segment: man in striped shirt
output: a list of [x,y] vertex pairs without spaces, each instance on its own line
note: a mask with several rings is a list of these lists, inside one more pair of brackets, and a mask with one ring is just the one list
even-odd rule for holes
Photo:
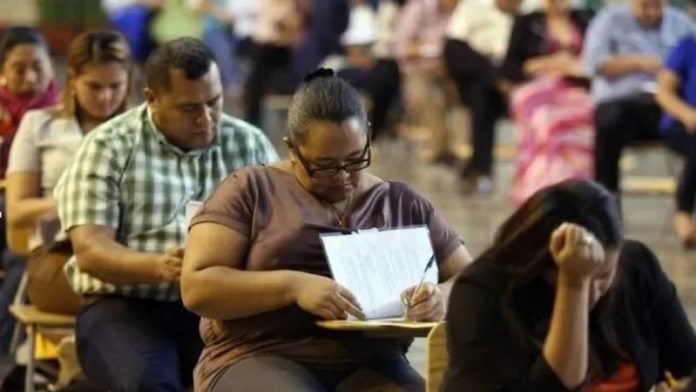
[[66,169],[55,191],[61,223],[70,236],[76,255],[65,267],[67,277],[74,290],[83,296],[86,305],[77,317],[76,335],[79,360],[87,376],[103,390],[126,391],[185,391],[191,382],[191,374],[201,348],[197,317],[185,310],[181,304],[178,285],[186,227],[185,209],[189,202],[205,200],[217,184],[232,171],[240,167],[277,160],[277,155],[267,138],[257,128],[222,113],[222,89],[219,71],[212,53],[198,39],[182,38],[167,43],[156,50],[148,60],[146,67],[147,80],[146,103],[108,121],[87,136],[70,166]]

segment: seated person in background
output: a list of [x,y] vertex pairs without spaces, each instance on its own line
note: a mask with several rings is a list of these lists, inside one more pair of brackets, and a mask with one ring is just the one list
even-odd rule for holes
[[583,74],[580,56],[584,32],[591,17],[591,13],[571,9],[568,0],[546,0],[544,10],[518,17],[513,26],[508,49],[501,71],[503,79],[517,84],[510,97],[511,113],[516,126],[518,151],[512,189],[513,201],[520,203],[543,186],[572,178],[591,178],[593,133],[592,104]]
[[507,112],[505,82],[501,80],[498,74],[506,52],[514,17],[518,10],[522,0],[468,0],[459,2],[450,21],[444,50],[447,72],[454,82],[462,103],[469,108],[471,121],[470,127],[472,155],[461,173],[465,191],[492,191],[493,150],[495,141],[495,127],[497,120]]
[[684,164],[682,172],[679,179],[676,196],[677,210],[674,217],[674,226],[679,239],[685,247],[690,248],[696,247],[696,227],[694,223],[694,208],[696,201],[696,75],[694,71],[696,67],[696,39],[692,33],[680,40],[667,56],[663,68],[658,77],[658,85],[657,100],[665,112],[660,125],[665,140],[670,149],[683,156]]
[[380,0],[377,5],[376,24],[376,37],[371,49],[371,54],[374,62],[369,75],[365,88],[371,99],[371,104],[369,116],[372,127],[372,139],[382,135],[394,135],[396,130],[388,127],[393,126],[388,120],[389,111],[401,98],[401,74],[393,52],[392,39],[396,21],[401,8],[407,0]]
[[102,124],[87,136],[56,186],[55,195],[62,228],[68,232],[76,255],[65,267],[69,282],[85,303],[76,320],[76,342],[79,361],[86,375],[100,390],[127,391],[186,391],[201,347],[198,329],[198,317],[186,311],[181,303],[178,286],[185,234],[185,208],[189,201],[204,200],[227,174],[241,167],[275,160],[276,153],[261,131],[239,120],[222,114],[222,87],[219,72],[212,53],[202,42],[191,38],[181,38],[167,43],[155,50],[146,64],[148,102]]
[[369,98],[369,108],[368,115],[371,125],[371,136],[373,140],[386,133],[393,134],[393,130],[387,130],[387,120],[389,111],[400,98],[400,92],[401,80],[398,65],[391,54],[391,38],[397,16],[401,6],[396,1],[388,0],[380,1],[376,10],[367,0],[354,0],[351,4],[350,22],[347,30],[342,37],[345,53],[338,75],[349,82]]
[[112,28],[121,32],[127,41],[131,50],[134,61],[139,64],[144,64],[148,56],[154,47],[154,43],[149,32],[150,22],[152,18],[162,7],[166,0],[101,0],[102,7],[107,17]]
[[330,56],[339,54],[342,50],[341,37],[348,27],[350,16],[350,3],[355,0],[325,0],[321,1],[311,1],[311,7],[302,36],[292,54],[292,82],[293,86],[299,85],[306,74],[316,69]]
[[416,292],[410,287],[401,295],[414,297],[407,316],[414,320],[439,320],[443,318],[451,280],[471,259],[458,237],[428,201],[404,184],[380,179],[365,170],[371,163],[371,155],[366,114],[359,95],[349,84],[325,69],[309,76],[295,95],[289,110],[287,142],[291,159],[267,166],[248,168],[233,173],[206,202],[192,222],[182,270],[182,294],[186,307],[202,316],[201,329],[205,346],[196,370],[196,391],[254,390],[265,391],[309,391],[333,389],[353,374],[363,374],[369,387],[394,387],[409,390],[424,390],[423,380],[404,358],[409,340],[391,338],[369,339],[346,333],[324,330],[314,325],[317,319],[343,319],[350,315],[361,317],[359,306],[350,292],[332,280],[320,239],[320,233],[428,225],[439,268],[441,285],[425,284]]
[[[31,229],[33,233],[29,241],[29,249],[34,250],[43,245],[50,246],[54,241],[59,225],[56,214],[56,206],[52,191],[61,174],[75,154],[84,136],[101,123],[125,110],[129,83],[130,55],[128,44],[120,34],[112,31],[95,31],[80,35],[69,46],[67,61],[67,76],[60,106],[28,112],[21,123],[12,146],[9,160],[6,193],[9,226],[14,230]],[[42,310],[52,312],[64,312],[69,309],[51,308],[60,302],[75,311],[76,300],[62,273],[55,275],[61,280],[52,285],[37,289],[50,293],[55,289],[54,295],[48,295],[57,302],[38,303],[43,296],[31,298],[35,305]]]
[[302,37],[305,26],[305,18],[308,11],[306,1],[294,0],[258,0],[258,16],[255,32],[253,36],[254,47],[250,60],[250,72],[243,88],[243,100],[245,119],[256,126],[260,125],[262,118],[262,102],[264,97],[271,92],[283,92],[291,87],[293,80],[292,58],[294,50]]
[[421,128],[426,132],[431,143],[429,150],[424,151],[426,157],[434,162],[454,164],[454,155],[450,149],[452,145],[450,134],[446,122],[446,108],[458,100],[446,91],[450,82],[445,69],[443,54],[443,43],[450,18],[457,3],[457,0],[412,0],[405,3],[397,19],[393,36],[394,53],[403,76],[403,95],[406,111],[417,127]]
[[10,149],[15,133],[24,114],[29,110],[51,106],[57,103],[59,99],[59,87],[55,80],[47,44],[41,35],[36,29],[28,27],[11,27],[5,31],[0,44],[0,74],[2,81],[0,88],[0,178],[4,178]]
[[444,380],[444,391],[649,391],[668,370],[677,377],[688,376],[696,365],[696,337],[677,296],[675,287],[662,270],[654,254],[642,243],[623,239],[618,202],[614,195],[598,184],[586,181],[567,181],[541,190],[528,199],[501,227],[492,246],[459,276],[451,292],[447,320],[449,363]]
[[654,98],[656,73],[661,69],[661,60],[669,49],[682,37],[691,32],[693,28],[692,22],[686,14],[665,4],[664,0],[629,0],[627,4],[612,5],[602,10],[591,22],[587,32],[583,52],[586,73],[592,78],[592,95],[595,105],[594,122],[595,128],[594,179],[613,192],[619,192],[619,161],[623,148],[632,141],[659,139],[659,125],[660,109]]
[[[18,127],[25,113],[29,110],[55,105],[59,99],[59,86],[54,80],[54,75],[47,44],[42,36],[36,29],[28,27],[10,27],[4,31],[0,45],[0,179],[4,178],[11,145]],[[14,318],[9,314],[8,309],[18,288],[25,267],[26,259],[11,253],[6,247],[5,195],[0,191],[0,262],[5,273],[5,278],[0,286],[0,355],[8,354],[11,339],[14,328]]]
[[233,33],[236,15],[231,11],[233,0],[193,0],[188,2],[193,10],[201,17],[201,40],[212,50],[216,57],[220,69],[223,88],[227,90],[238,77],[238,69],[236,65],[237,38]]

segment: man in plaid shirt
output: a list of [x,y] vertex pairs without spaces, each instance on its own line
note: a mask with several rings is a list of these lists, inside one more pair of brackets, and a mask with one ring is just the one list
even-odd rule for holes
[[232,171],[240,167],[277,160],[276,152],[260,130],[244,122],[221,113],[222,89],[219,71],[212,52],[199,41],[191,38],[181,38],[162,45],[149,58],[146,67],[147,80],[146,103],[106,122],[87,136],[73,161],[64,173],[55,191],[60,219],[73,244],[76,256],[66,264],[65,271],[71,286],[84,297],[85,306],[77,317],[76,333],[78,357],[87,376],[103,390],[124,391],[185,391],[191,384],[191,374],[201,349],[197,317],[185,310],[180,299],[178,284],[186,229],[185,212],[188,202],[205,200],[217,184]]

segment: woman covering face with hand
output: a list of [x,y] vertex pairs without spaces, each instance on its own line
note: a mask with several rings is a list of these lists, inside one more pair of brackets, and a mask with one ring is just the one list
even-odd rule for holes
[[687,376],[696,365],[696,337],[680,303],[674,286],[665,275],[653,253],[642,243],[623,239],[618,205],[613,195],[599,185],[585,181],[568,181],[540,190],[519,208],[502,226],[492,246],[459,276],[452,290],[447,317],[449,364],[444,383],[444,391],[567,391],[647,391],[660,382],[667,370],[676,377]]
[[332,279],[320,239],[320,233],[353,231],[372,228],[393,228],[420,225],[428,226],[439,269],[439,284],[425,284],[414,293],[411,287],[401,294],[413,300],[407,316],[415,320],[439,320],[443,318],[451,280],[471,259],[457,236],[428,202],[405,184],[384,180],[370,173],[371,154],[366,116],[359,94],[344,81],[333,76],[331,71],[321,70],[311,76],[295,95],[289,111],[287,144],[291,159],[266,166],[241,169],[226,179],[206,202],[192,222],[183,264],[181,284],[184,303],[189,309],[203,317],[201,329],[205,346],[196,373],[196,390],[270,390],[298,391],[334,389],[350,379],[363,381],[362,387],[395,387],[401,390],[423,390],[423,380],[406,361],[405,354],[409,342],[402,339],[368,339],[353,334],[323,330],[314,325],[317,319],[343,319],[350,315],[361,318],[362,312],[353,294]]

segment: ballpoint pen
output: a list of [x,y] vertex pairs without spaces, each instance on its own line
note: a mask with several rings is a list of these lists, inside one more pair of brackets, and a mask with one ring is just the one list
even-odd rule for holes
[[427,273],[434,264],[435,260],[435,254],[433,254],[428,261],[422,274],[420,281],[411,294],[410,298],[403,297],[404,304],[407,308],[411,307],[413,302],[413,298],[423,283],[426,278]]

